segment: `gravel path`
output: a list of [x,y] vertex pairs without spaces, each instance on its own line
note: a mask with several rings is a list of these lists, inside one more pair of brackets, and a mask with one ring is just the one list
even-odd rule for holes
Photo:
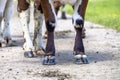
[[[102,26],[94,24],[89,22],[85,22],[86,32],[86,37],[84,40],[85,49],[87,54],[89,58],[90,64],[78,65],[74,64],[73,61],[73,56],[72,54],[74,42],[75,32],[71,22],[72,22],[71,18],[69,15],[67,20],[62,20],[58,17],[58,25],[56,29],[55,39],[56,51],[57,64],[55,65],[49,66],[45,65],[41,65],[41,61],[42,57],[32,58],[25,58],[23,55],[24,52],[22,48],[23,43],[22,28],[16,11],[14,11],[12,16],[11,25],[11,29],[12,35],[14,42],[17,46],[10,47],[0,48],[0,80],[120,80],[120,32],[111,29],[105,28]],[[33,35],[33,17],[31,17],[31,21],[30,28],[31,35]],[[44,43],[46,43],[46,40],[44,40]],[[43,27],[43,31],[45,31],[44,29]]]

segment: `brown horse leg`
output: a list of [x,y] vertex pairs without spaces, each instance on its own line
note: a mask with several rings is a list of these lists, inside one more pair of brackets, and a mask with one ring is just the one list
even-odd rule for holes
[[[62,4],[58,1],[55,1],[54,3],[54,7],[56,15],[58,14],[59,9]],[[48,32],[46,30],[43,37],[45,39],[47,39],[48,35]]]
[[56,20],[56,15],[54,9],[53,5],[52,7],[53,4],[51,0],[41,0],[41,4],[45,18],[45,21],[48,34],[47,42],[46,47],[46,53],[44,58],[42,62],[43,66],[44,65],[48,64],[51,65],[55,64],[55,52],[54,37],[54,32]]

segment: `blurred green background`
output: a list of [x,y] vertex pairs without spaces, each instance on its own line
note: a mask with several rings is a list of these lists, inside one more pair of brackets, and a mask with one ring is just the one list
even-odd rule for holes
[[[86,13],[85,19],[88,21],[99,24],[103,25],[110,28],[115,29],[119,31],[120,31],[120,0],[89,0],[87,8]],[[66,9],[65,7],[67,13],[69,14],[73,14],[73,10],[71,6],[70,5],[66,5]]]
[[[120,31],[120,0],[89,0],[87,8],[86,13],[85,19],[88,21],[99,24],[104,25],[106,27],[107,27]],[[67,13],[72,15],[73,14],[73,10],[71,6],[67,4],[65,7],[65,9]],[[17,0],[13,0],[15,1]]]

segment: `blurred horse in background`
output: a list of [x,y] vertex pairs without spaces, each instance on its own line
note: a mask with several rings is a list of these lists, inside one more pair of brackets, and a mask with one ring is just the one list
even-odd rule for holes
[[[10,45],[12,41],[10,29],[10,21],[12,13],[12,10],[13,0],[0,0],[0,47],[10,46],[8,45]],[[2,21],[4,21],[3,30],[2,27]]]

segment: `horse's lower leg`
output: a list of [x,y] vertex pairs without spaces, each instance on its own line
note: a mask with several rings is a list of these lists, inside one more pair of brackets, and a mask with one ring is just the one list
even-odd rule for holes
[[6,41],[4,39],[4,35],[2,29],[2,21],[4,18],[4,12],[7,1],[8,0],[0,0],[0,47],[5,47],[6,45]]
[[[54,37],[54,31],[55,25],[54,27],[55,21],[56,20],[49,20],[46,22],[47,32],[48,37],[47,38],[46,51],[45,57],[43,61],[43,64],[46,65],[46,64],[53,65],[55,64],[55,50]],[[53,24],[53,25],[52,26],[52,24]]]
[[10,21],[12,13],[12,8],[13,0],[8,0],[5,8],[4,15],[4,24],[5,22],[3,30],[4,36],[5,41],[6,40],[8,46],[12,45],[12,41],[10,29]]
[[20,20],[22,24],[23,29],[24,43],[23,47],[25,51],[24,56],[27,57],[33,57],[34,56],[33,51],[34,53],[34,48],[31,37],[30,36],[29,28],[30,16],[30,9],[28,9],[26,10],[21,12],[20,15]]
[[2,19],[3,17],[0,12],[0,47],[5,47],[6,45],[6,41],[4,39],[2,30],[1,26],[2,28],[1,23],[2,25]]
[[55,56],[55,52],[54,39],[53,41],[54,37],[54,32],[49,32],[48,30],[48,37],[46,47],[46,56],[50,56],[48,55],[53,56]]
[[45,64],[49,64],[50,65],[55,64],[55,52],[54,37],[54,32],[56,20],[56,16],[53,5],[51,0],[46,1],[48,0],[41,0],[41,3],[44,15],[45,15],[45,19],[47,31],[48,33],[47,32],[48,35],[46,47],[46,53],[42,63],[45,65]]
[[[87,56],[85,54],[83,42],[82,37],[82,28],[84,27],[78,27],[80,28],[76,27],[75,26],[76,34],[75,41],[74,50],[73,55],[74,53],[75,63],[79,64],[83,63],[87,64],[88,62]],[[82,22],[81,26],[83,24]]]
[[87,4],[87,0],[83,0],[81,1],[83,2],[79,1],[78,2],[74,7],[75,10],[73,18],[73,23],[76,31],[75,44],[74,48],[75,62],[78,63],[86,63],[87,65],[88,61],[87,56],[85,54],[84,47],[82,39],[82,32],[84,25],[84,17]]
[[35,25],[34,34],[33,45],[34,43],[35,50],[38,55],[41,54],[39,55],[43,54],[42,55],[44,54],[44,50],[42,36],[42,29],[44,14],[43,16],[42,10],[41,10],[38,8],[42,6],[39,5],[39,7],[36,7],[35,5],[34,10],[34,21]]
[[75,42],[74,51],[79,52],[83,52],[84,55],[84,48],[82,38],[82,27],[81,29],[79,28],[74,28],[76,29],[76,33]]

